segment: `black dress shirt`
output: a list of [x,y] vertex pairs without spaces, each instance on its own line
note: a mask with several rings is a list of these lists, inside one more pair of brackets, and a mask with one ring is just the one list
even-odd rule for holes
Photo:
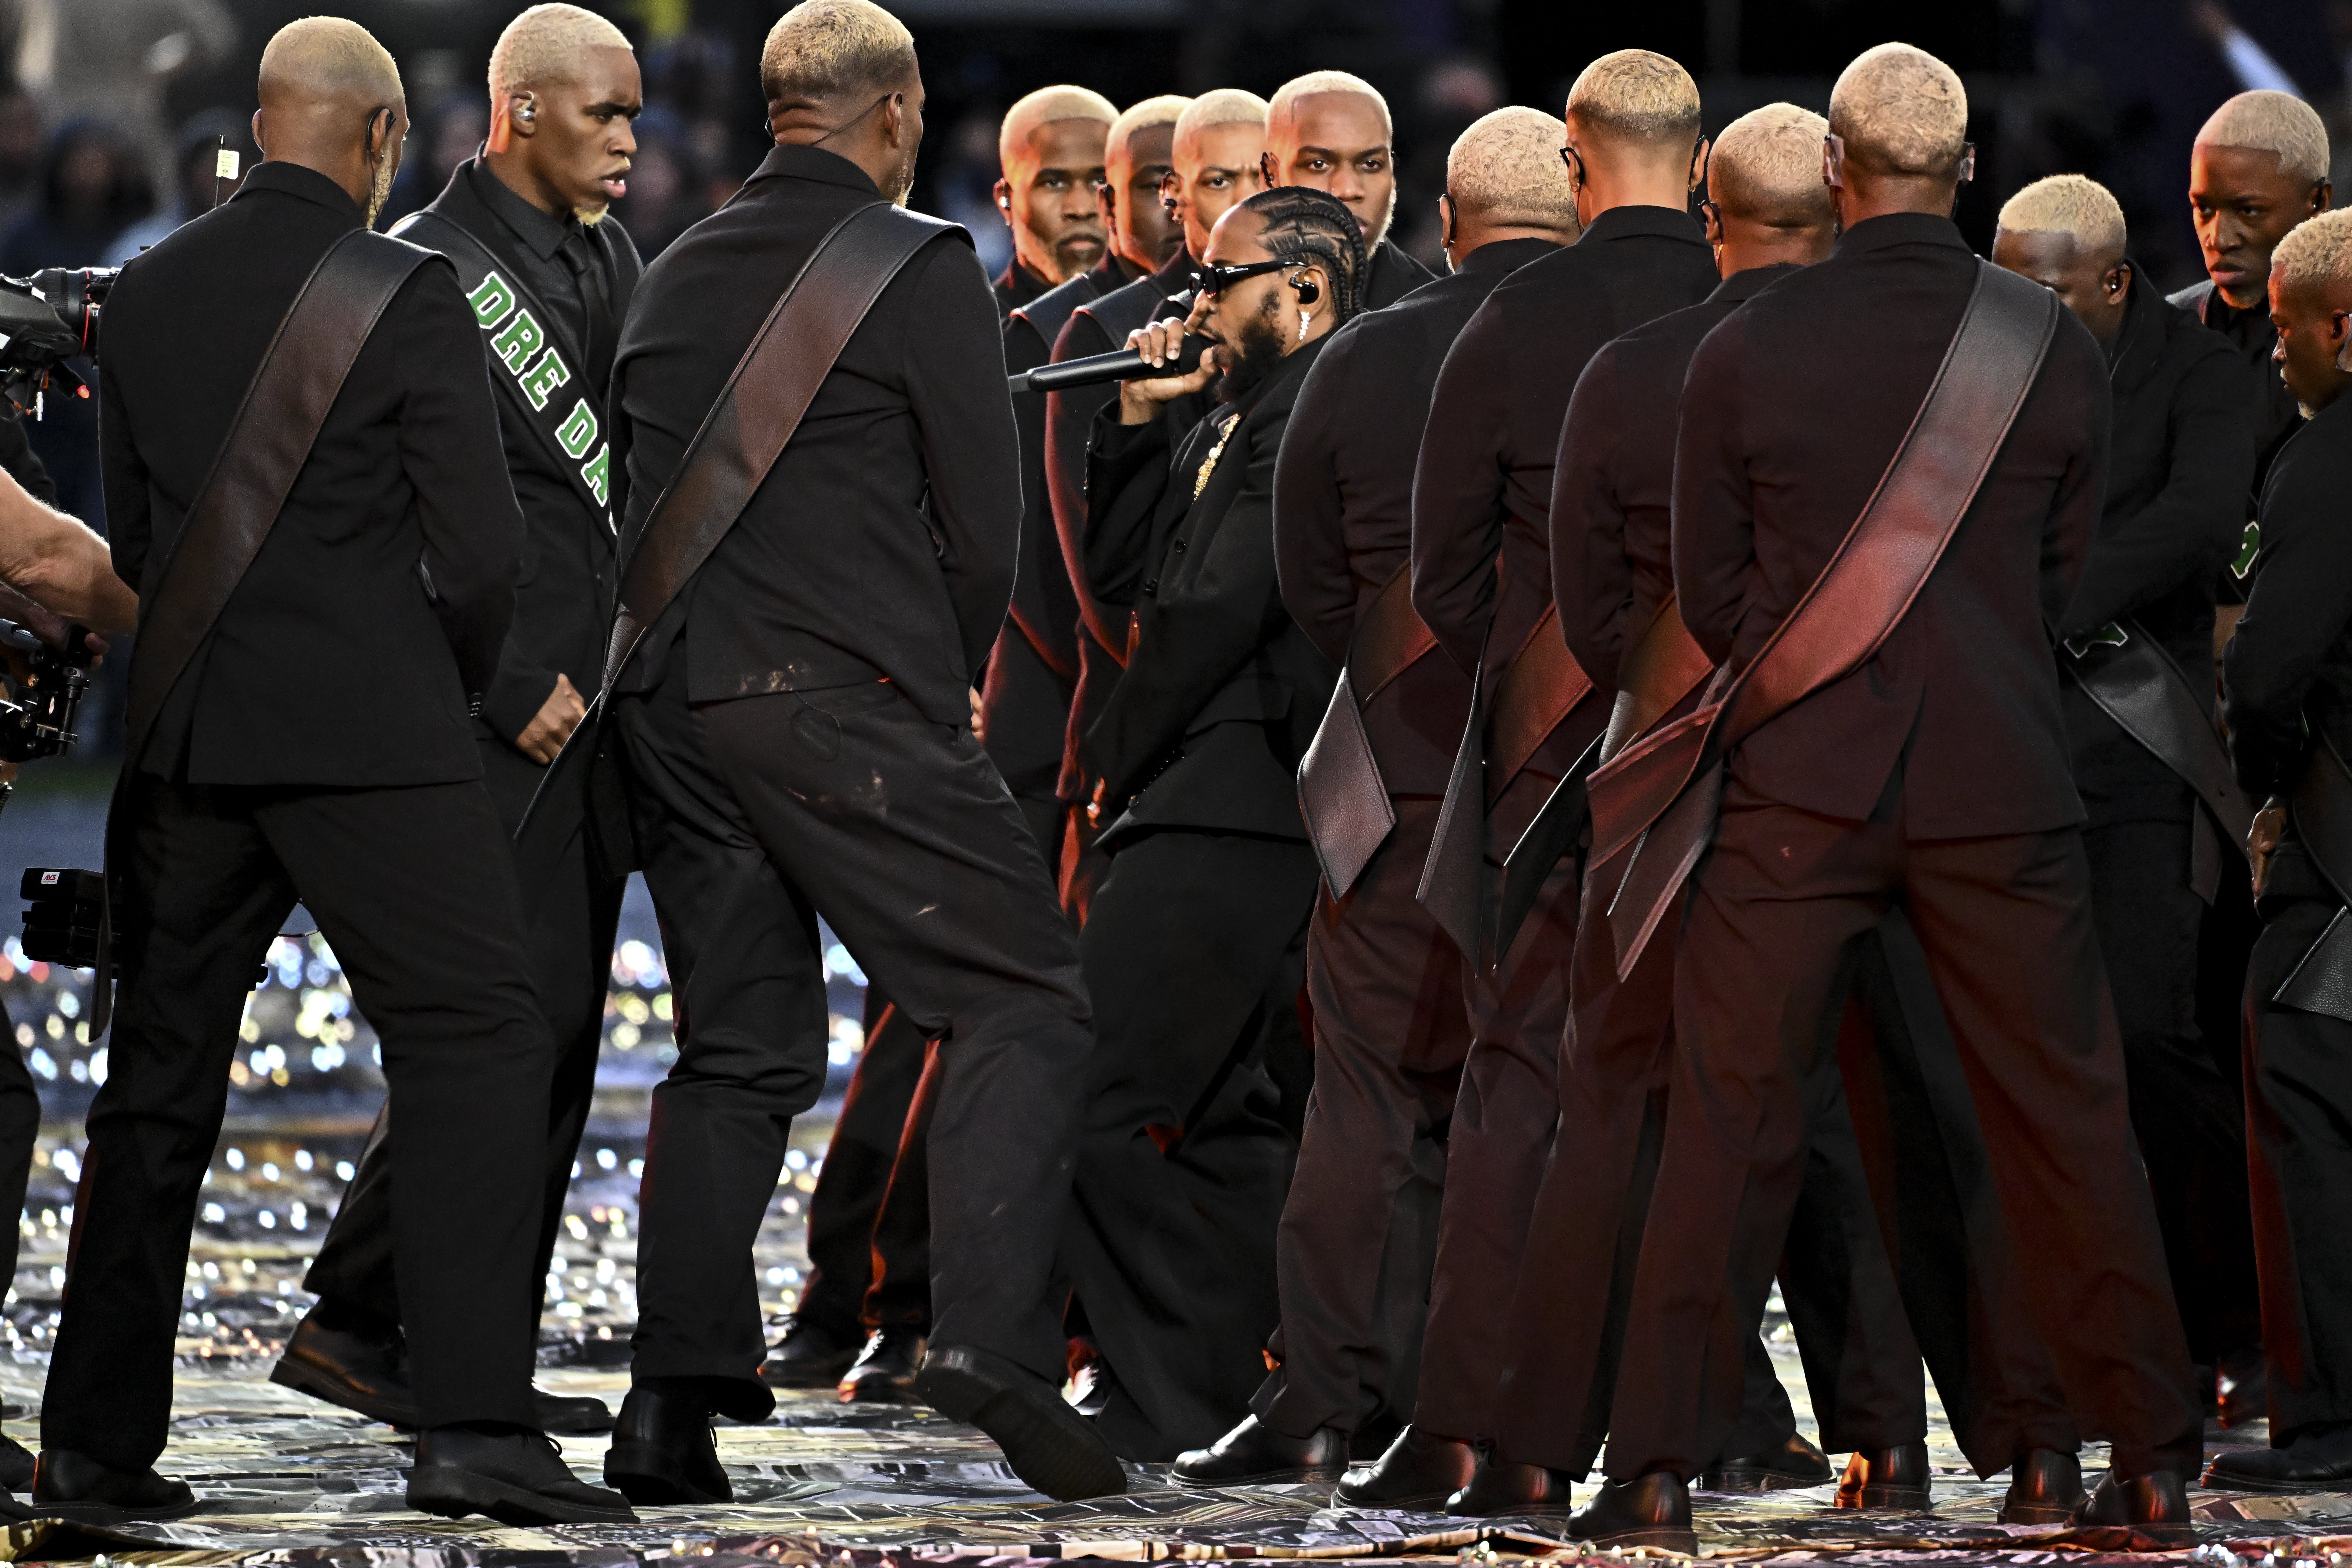
[[1570,394],[1588,360],[1606,342],[1644,321],[1706,299],[1720,280],[1698,225],[1685,213],[1655,206],[1620,206],[1599,215],[1573,245],[1521,268],[1496,288],[1457,338],[1439,375],[1415,480],[1412,528],[1412,602],[1449,657],[1465,670],[1475,668],[1491,630],[1498,664],[1523,643],[1551,598],[1548,516],[1555,460]]
[[[2057,630],[2062,640],[2089,634],[2127,616],[2178,662],[2200,704],[2210,712],[2215,586],[2239,548],[2255,458],[2255,386],[2243,361],[2222,337],[2136,281],[2122,325],[2108,352],[2113,404],[2110,460],[2100,525],[2075,595]],[[2187,784],[2132,738],[2070,679],[2063,690],[2077,784],[2094,823],[2186,819],[2194,802]]]
[[2352,491],[2352,396],[2338,396],[2291,437],[2271,466],[2260,510],[2265,562],[2223,660],[2224,702],[2234,768],[2242,786],[2257,801],[2287,792],[2297,777],[2313,735],[2325,735],[2346,761],[2352,762],[2352,529],[2345,526],[2345,500]]
[[1056,286],[1030,269],[1015,257],[992,282],[1000,318],[1009,316],[1011,312],[1034,300]]
[[[1356,318],[1334,334],[1302,384],[1280,451],[1276,478],[1275,530],[1283,598],[1293,617],[1331,662],[1344,665],[1359,617],[1382,586],[1411,563],[1412,478],[1438,372],[1455,336],[1496,286],[1516,269],[1559,248],[1539,238],[1493,242],[1469,254],[1457,272],[1414,290],[1400,302]],[[1441,653],[1432,653],[1389,685],[1366,709],[1366,727],[1390,791],[1398,795],[1443,795],[1468,708],[1467,675]]]
[[[883,291],[843,350],[775,466],[664,621],[682,629],[692,701],[894,679],[931,721],[961,727],[970,721],[970,689],[1004,620],[1014,573],[1021,512],[1018,446],[1004,378],[1001,330],[985,275],[960,234],[942,234],[910,260]],[[776,146],[727,207],[696,224],[647,268],[625,327],[614,380],[615,473],[625,558],[691,438],[757,329],[824,235],[852,211],[884,199],[856,164],[814,146]],[[649,689],[673,638],[653,634],[624,679],[628,689]]]
[[[1759,795],[1821,816],[1867,819],[1902,758],[1905,829],[1915,839],[2024,834],[2080,822],[2047,626],[2069,601],[2099,516],[2110,430],[2105,359],[2086,329],[2063,310],[2044,363],[1964,521],[1906,615],[1869,662],[1780,714],[1747,740],[1731,759],[1735,774]],[[1687,629],[1711,659],[1749,661],[1816,580],[1878,485],[1940,368],[1975,284],[1979,264],[1948,217],[1896,213],[1847,229],[1832,258],[1781,279],[1730,315],[1699,346],[1685,384],[1675,458],[1672,549],[1678,606]]]
[[1126,811],[1098,842],[1110,849],[1122,836],[1155,827],[1179,826],[1305,840],[1297,801],[1296,769],[1328,703],[1338,672],[1286,612],[1279,591],[1272,521],[1276,459],[1293,404],[1327,337],[1297,349],[1235,405],[1219,407],[1172,445],[1164,419],[1123,426],[1110,409],[1098,417],[1090,456],[1086,570],[1097,600],[1136,612],[1137,645],[1115,691],[1083,739],[1087,762]]
[[[607,516],[580,494],[571,468],[558,464],[541,434],[524,426],[510,399],[499,399],[506,463],[527,528],[513,620],[479,719],[486,733],[511,744],[537,714],[562,674],[586,699],[599,687],[617,586],[614,531]],[[458,166],[444,191],[425,209],[455,223],[484,246],[551,315],[567,341],[584,356],[583,386],[602,408],[608,388],[593,367],[609,375],[623,320],[644,266],[620,222],[610,216],[591,226],[570,216],[559,220],[517,195],[477,158]]]
[[1579,379],[1564,422],[1549,509],[1551,580],[1561,628],[1570,652],[1600,689],[1614,694],[1625,652],[1672,592],[1670,508],[1678,405],[1690,360],[1707,333],[1747,300],[1797,268],[1785,265],[1747,269],[1723,280],[1705,300],[1637,328],[1600,349]]
[[[490,681],[509,622],[523,528],[507,474],[481,334],[446,261],[422,265],[387,307],[353,364],[270,533],[163,710],[146,765],[190,783],[377,787],[449,782],[481,776],[467,699]],[[328,176],[287,162],[259,163],[228,203],[179,229],[127,265],[107,304],[101,448],[115,571],[149,594],[149,565],[167,558],[264,353],[305,280],[331,246],[362,223],[359,209]]]

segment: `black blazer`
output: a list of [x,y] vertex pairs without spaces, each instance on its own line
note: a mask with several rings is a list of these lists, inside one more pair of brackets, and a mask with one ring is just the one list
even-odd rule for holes
[[2224,703],[2234,769],[2243,789],[2257,801],[2290,789],[2300,770],[2313,734],[2325,734],[2347,762],[2352,762],[2352,530],[2344,525],[2345,499],[2352,493],[2352,397],[2339,396],[2289,438],[2270,468],[2259,515],[2265,562],[2223,660]]
[[[600,686],[617,587],[615,536],[609,518],[582,497],[570,471],[559,466],[541,434],[524,426],[509,397],[498,401],[506,462],[526,528],[513,620],[481,710],[483,731],[509,745],[536,715],[562,673],[587,698]],[[586,357],[575,384],[602,406],[608,387],[593,383],[589,366],[612,364],[619,326],[644,266],[620,222],[610,217],[592,226],[547,215],[507,188],[477,159],[458,166],[442,193],[423,210],[446,218],[478,241],[541,301],[563,316],[568,334]],[[601,275],[607,309],[600,319],[583,297],[581,282],[558,252],[575,234],[585,243]],[[429,245],[429,230],[406,237]]]
[[1365,312],[1385,309],[1412,291],[1435,279],[1436,275],[1416,258],[1400,249],[1391,241],[1385,238],[1369,251],[1360,309]]
[[1723,280],[1704,302],[1666,314],[1609,342],[1593,356],[1577,382],[1561,434],[1549,514],[1552,585],[1563,636],[1571,653],[1597,687],[1612,695],[1619,687],[1623,655],[1672,591],[1670,510],[1677,407],[1690,361],[1706,335],[1742,303],[1796,268],[1779,266],[1747,269]]
[[[1485,245],[1465,258],[1459,271],[1418,289],[1391,306],[1356,318],[1334,334],[1302,384],[1276,468],[1275,531],[1283,598],[1295,620],[1334,665],[1344,664],[1359,617],[1384,584],[1411,561],[1412,477],[1438,371],[1459,331],[1498,284],[1517,268],[1559,248],[1542,239],[1518,239]],[[1366,728],[1390,791],[1397,795],[1444,795],[1468,707],[1469,678],[1441,652],[1423,658],[1375,697],[1365,711]]]
[[[1286,613],[1279,595],[1272,520],[1276,459],[1299,387],[1328,338],[1295,351],[1236,406],[1219,409],[1171,446],[1164,420],[1121,426],[1113,409],[1099,416],[1091,450],[1086,563],[1090,588],[1099,602],[1134,609],[1139,632],[1135,650],[1115,691],[1083,739],[1086,759],[1126,812],[1097,842],[1116,848],[1116,837],[1150,827],[1179,826],[1305,839],[1295,784],[1296,769],[1328,703],[1338,671]],[[1200,472],[1213,449],[1216,462],[1202,484]]]
[[[1966,518],[1906,616],[1871,661],[1769,721],[1734,753],[1734,774],[1762,797],[1829,817],[1865,820],[1904,757],[1903,823],[1913,839],[2024,834],[2080,822],[2048,632],[2070,598],[2099,514],[2108,447],[2109,402],[2105,360],[2086,329],[2063,311],[2046,359]],[[1786,277],[1731,314],[1698,348],[1681,398],[1672,512],[1674,576],[1680,612],[1694,638],[1715,660],[1750,660],[1819,575],[1874,489],[1925,398],[1965,310],[1979,264],[1947,217],[1897,213],[1849,228],[1831,258]]]
[[[2200,705],[2210,713],[2216,583],[2239,549],[2256,456],[2256,392],[2252,377],[2229,342],[2138,282],[2147,273],[2137,268],[2123,325],[2108,352],[2113,404],[2110,462],[2098,531],[2074,596],[2057,630],[2062,640],[2091,633],[2121,617],[2131,617],[2179,663]],[[2193,802],[2187,784],[2121,729],[2070,677],[2063,695],[2077,784],[2092,821],[2185,820]]]
[[2168,303],[2190,312],[2200,323],[2223,336],[2250,373],[2249,405],[2254,422],[2256,450],[2253,497],[2258,497],[2269,469],[2287,440],[2302,426],[2301,408],[2287,388],[2273,357],[2276,338],[2266,301],[2242,311],[2231,307],[2207,279],[2168,296]]
[[[468,701],[490,682],[509,623],[523,529],[504,460],[481,334],[446,260],[422,265],[387,307],[356,361],[270,533],[163,709],[145,758],[148,769],[195,784],[381,787],[459,781],[481,776]],[[273,161],[257,165],[230,202],[179,229],[127,265],[108,302],[100,434],[114,570],[146,595],[221,445],[263,354],[299,289],[329,247],[362,224],[360,210],[332,180],[300,165]]]
[[[971,688],[1003,623],[1014,574],[1021,514],[1018,444],[1005,381],[1000,322],[988,279],[959,230],[934,238],[892,279],[851,337],[786,447],[734,525],[623,675],[626,689],[648,689],[680,639],[693,701],[892,679],[933,722],[968,725]],[[857,166],[821,148],[778,145],[726,207],[693,226],[647,268],[632,305],[614,372],[613,432],[624,556],[751,338],[824,235],[851,212],[884,199]]]

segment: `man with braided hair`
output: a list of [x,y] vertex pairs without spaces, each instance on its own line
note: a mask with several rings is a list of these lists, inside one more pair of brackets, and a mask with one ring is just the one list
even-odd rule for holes
[[[1061,1259],[1103,1360],[1097,1427],[1124,1458],[1158,1461],[1213,1440],[1244,1415],[1277,1315],[1273,1250],[1297,1138],[1306,1059],[1297,1011],[1306,930],[1318,877],[1293,779],[1336,680],[1332,665],[1286,614],[1278,587],[1272,517],[1276,457],[1305,375],[1335,329],[1355,312],[1365,253],[1354,216],[1322,193],[1286,187],[1252,196],[1220,218],[1206,245],[1202,286],[1189,317],[1137,329],[1129,344],[1173,373],[1188,329],[1210,343],[1196,370],[1124,383],[1117,401],[1097,416],[1089,447],[1085,566],[1093,597],[1135,620],[1125,674],[1080,742],[1086,763],[1107,783],[1102,848],[1111,858],[1079,942],[1098,1039]],[[1187,430],[1171,432],[1164,405],[1214,389],[1213,411]]]

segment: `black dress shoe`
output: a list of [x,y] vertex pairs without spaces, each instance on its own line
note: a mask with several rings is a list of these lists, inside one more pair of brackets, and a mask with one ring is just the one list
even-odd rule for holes
[[1700,1478],[1700,1490],[1748,1494],[1822,1485],[1831,1480],[1834,1473],[1827,1456],[1801,1435],[1792,1432],[1780,1446],[1757,1454],[1720,1459]]
[[1171,1478],[1179,1486],[1206,1488],[1245,1484],[1302,1482],[1336,1478],[1346,1468],[1347,1435],[1333,1427],[1323,1427],[1306,1438],[1296,1437],[1272,1430],[1251,1415],[1207,1448],[1186,1451],[1171,1466]]
[[2012,1466],[2011,1480],[1999,1514],[2000,1521],[2008,1524],[2063,1524],[2068,1522],[2084,1497],[2078,1458],[2074,1453],[2036,1447],[2019,1457]]
[[1374,1465],[1348,1469],[1334,1492],[1334,1502],[1353,1507],[1399,1508],[1444,1503],[1448,1497],[1472,1484],[1480,1457],[1470,1442],[1423,1431],[1408,1424]]
[[604,1480],[635,1505],[654,1506],[724,1503],[732,1500],[731,1486],[716,1453],[709,1403],[688,1385],[693,1380],[652,1378],[635,1383],[623,1403],[613,1442],[604,1459]]
[[919,1401],[914,1383],[924,1354],[925,1340],[921,1332],[911,1328],[887,1327],[875,1331],[837,1385],[837,1397],[841,1403],[912,1404]]
[[415,1466],[408,1473],[406,1501],[411,1509],[454,1519],[478,1513],[511,1526],[561,1523],[625,1523],[636,1521],[626,1499],[617,1493],[580,1481],[564,1463],[555,1442],[536,1432],[508,1430],[492,1434],[454,1425],[426,1429],[418,1435]]
[[1659,1470],[1627,1481],[1604,1481],[1596,1496],[1570,1518],[1570,1535],[1595,1547],[1650,1546],[1695,1556],[1696,1545],[1686,1485],[1681,1475]]
[[2079,1526],[2127,1526],[2136,1532],[2167,1543],[2185,1543],[2194,1540],[2193,1521],[2182,1479],[2175,1471],[2155,1471],[2126,1479],[2118,1479],[2111,1470],[2074,1511],[2071,1522]]
[[1931,1481],[1927,1447],[1924,1441],[1877,1450],[1855,1452],[1850,1458],[1833,1499],[1833,1506],[1839,1509],[1925,1510],[1931,1506]]
[[2347,1490],[2352,1477],[2352,1425],[2332,1425],[2323,1430],[2300,1432],[2281,1447],[2225,1450],[2216,1455],[2205,1470],[2203,1485],[2221,1490],[2276,1493]]
[[541,1428],[548,1433],[573,1436],[601,1435],[614,1430],[613,1411],[600,1399],[591,1396],[559,1395],[533,1385],[534,1408]]
[[32,1484],[36,1470],[36,1456],[14,1440],[0,1434],[0,1489],[11,1492],[22,1491]]
[[857,1359],[862,1341],[840,1336],[821,1326],[794,1317],[789,1321],[783,1337],[770,1350],[760,1375],[771,1387],[787,1389],[833,1389]]
[[396,1330],[383,1333],[348,1327],[329,1327],[315,1308],[296,1328],[270,1374],[270,1381],[396,1427],[414,1428],[419,1424],[408,1378],[404,1342]]
[[927,1351],[915,1382],[919,1397],[950,1419],[975,1425],[998,1444],[1014,1475],[1039,1491],[1060,1501],[1121,1494],[1126,1489],[1125,1471],[1093,1424],[1063,1401],[1057,1386],[992,1352],[969,1345],[933,1346]]
[[199,1502],[184,1482],[162,1477],[150,1467],[138,1471],[114,1469],[86,1455],[70,1450],[45,1449],[37,1462],[29,1500],[13,1498],[0,1501],[0,1510],[16,1518],[55,1518],[80,1523],[105,1525],[142,1520],[172,1520],[194,1512]]
[[1542,1467],[1506,1460],[1491,1452],[1481,1457],[1467,1484],[1446,1500],[1445,1512],[1455,1515],[1482,1516],[1528,1511],[1557,1511],[1571,1507],[1571,1479],[1565,1473]]

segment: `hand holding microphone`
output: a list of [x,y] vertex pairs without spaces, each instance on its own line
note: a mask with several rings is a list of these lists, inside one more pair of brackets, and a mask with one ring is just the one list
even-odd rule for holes
[[1196,368],[1187,374],[1179,370],[1184,337],[1196,329],[1209,311],[1212,297],[1204,292],[1195,300],[1190,315],[1181,322],[1171,320],[1155,321],[1130,333],[1127,347],[1155,369],[1166,368],[1171,374],[1121,382],[1119,399],[1119,423],[1129,426],[1144,424],[1157,416],[1161,406],[1175,398],[1204,390],[1223,368],[1218,345],[1204,347]]

